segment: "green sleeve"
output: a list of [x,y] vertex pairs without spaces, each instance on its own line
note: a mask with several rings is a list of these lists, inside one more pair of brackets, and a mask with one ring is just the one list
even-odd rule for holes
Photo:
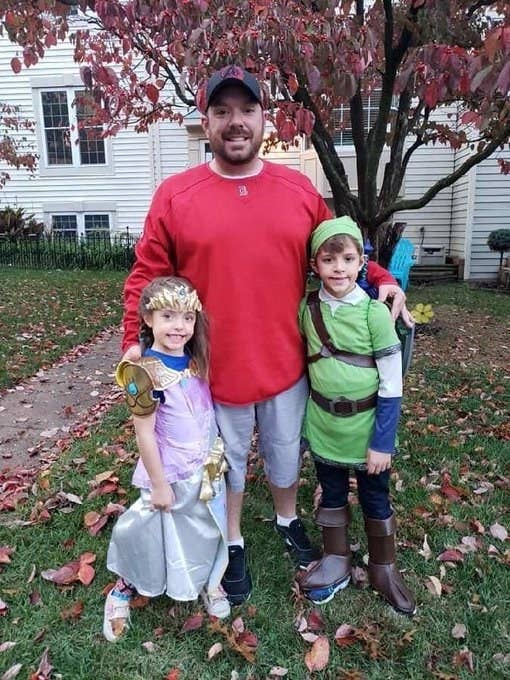
[[395,328],[395,324],[391,317],[391,313],[386,305],[376,300],[371,300],[368,312],[368,325],[372,341],[372,349],[375,352],[400,344]]

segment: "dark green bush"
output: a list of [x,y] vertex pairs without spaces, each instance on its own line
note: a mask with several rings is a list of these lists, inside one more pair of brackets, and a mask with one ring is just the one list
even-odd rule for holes
[[500,258],[499,267],[501,268],[502,265],[503,255],[506,252],[510,252],[510,229],[499,229],[491,232],[488,237],[487,244],[491,250],[496,251],[500,253]]

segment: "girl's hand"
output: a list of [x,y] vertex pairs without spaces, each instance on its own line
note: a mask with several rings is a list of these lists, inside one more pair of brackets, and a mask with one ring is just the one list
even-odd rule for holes
[[169,483],[165,481],[162,485],[153,486],[151,496],[151,510],[163,510],[161,511],[169,512],[175,501],[174,493]]
[[367,474],[378,474],[382,472],[391,468],[391,462],[392,458],[391,454],[376,451],[369,448],[367,451]]

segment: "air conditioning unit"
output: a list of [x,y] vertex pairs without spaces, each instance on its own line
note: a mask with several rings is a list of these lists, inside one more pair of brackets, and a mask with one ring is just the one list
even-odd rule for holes
[[426,244],[422,244],[419,249],[417,265],[444,265],[446,256],[445,251],[445,246]]

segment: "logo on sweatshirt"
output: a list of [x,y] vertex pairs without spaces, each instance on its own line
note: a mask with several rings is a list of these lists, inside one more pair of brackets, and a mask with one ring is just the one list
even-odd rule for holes
[[248,190],[246,186],[247,185],[238,185],[239,196],[244,197],[248,195]]

